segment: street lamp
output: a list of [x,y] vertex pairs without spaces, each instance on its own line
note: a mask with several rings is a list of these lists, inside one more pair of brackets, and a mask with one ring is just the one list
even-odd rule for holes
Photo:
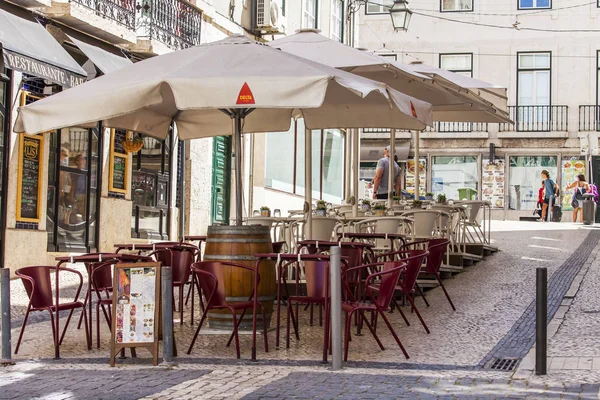
[[408,1],[404,0],[395,0],[394,3],[390,9],[390,13],[392,21],[393,26],[395,31],[407,31],[410,20],[413,12],[408,8]]

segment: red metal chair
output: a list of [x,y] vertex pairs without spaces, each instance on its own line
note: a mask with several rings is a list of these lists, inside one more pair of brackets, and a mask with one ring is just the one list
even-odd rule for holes
[[[60,268],[59,273],[64,272],[75,273],[79,278],[79,284],[74,297],[73,301],[56,305],[53,300],[55,296],[52,289],[51,272],[56,273],[56,266],[30,266],[18,269],[15,273],[22,281],[29,298],[27,309],[17,343],[15,354],[19,353],[18,352],[30,312],[35,311],[49,311],[52,328],[54,344],[57,349],[63,340],[74,310],[78,308],[82,309],[86,333],[87,348],[91,350],[91,341],[88,329],[87,316],[84,304],[78,299],[83,283],[83,278],[81,273],[76,270],[67,268]],[[55,313],[66,310],[71,310],[62,333],[59,339],[56,329],[55,318]]]
[[[162,262],[162,265],[172,266],[172,272],[173,288],[178,288],[178,302],[180,317],[180,325],[183,325],[184,291],[185,286],[190,284],[193,297],[194,286],[191,279],[191,265],[195,261],[198,248],[194,245],[183,243],[175,243],[173,246],[155,251],[153,254],[158,261]],[[202,305],[202,298],[200,295],[200,301]],[[174,298],[172,303],[175,304]],[[193,317],[193,309],[192,311],[192,319]]]
[[[197,329],[187,352],[190,355],[204,321],[209,311],[215,309],[229,309],[232,314],[234,328],[227,344],[227,348],[231,343],[232,339],[235,338],[236,350],[237,358],[240,359],[240,351],[238,329],[247,310],[255,308],[253,298],[260,280],[260,276],[255,269],[244,265],[226,262],[201,262],[192,264],[191,270],[196,280],[199,284],[203,292],[208,295],[206,299],[206,306]],[[224,280],[222,266],[228,266],[246,269],[251,271],[256,274],[255,279],[255,286],[251,295],[246,302],[227,303],[223,282]],[[267,322],[266,315],[262,302],[257,301],[262,310],[263,322],[263,329],[265,352],[268,352]],[[238,321],[236,313],[237,309],[243,311]]]
[[[404,297],[409,301],[411,308],[415,313],[426,331],[429,335],[430,331],[417,308],[414,301],[415,288],[417,279],[421,269],[424,260],[429,254],[427,250],[399,250],[399,251],[383,254],[379,256],[390,258],[396,256],[406,256],[396,261],[403,262],[407,264],[406,270],[403,273],[396,287],[396,290],[401,291]],[[394,297],[393,299],[394,305],[399,310],[401,309]],[[378,285],[371,285],[373,290],[378,291]],[[404,318],[407,325],[409,325],[408,321]]]
[[[365,284],[365,291],[369,298],[370,302],[346,301],[342,302],[342,309],[346,315],[345,321],[344,354],[344,360],[347,361],[351,335],[352,315],[357,312],[360,317],[360,320],[366,324],[379,346],[381,350],[385,349],[378,337],[375,328],[364,315],[365,311],[381,315],[387,326],[407,360],[410,358],[384,313],[390,310],[390,304],[393,299],[394,293],[401,273],[406,271],[406,264],[402,262],[385,262],[381,272],[371,273],[367,278]],[[346,269],[345,275],[349,274],[372,267],[372,265],[366,266],[367,265]],[[380,281],[376,284],[378,295],[375,297],[373,288],[375,280]]]
[[100,348],[100,307],[101,307],[110,331],[112,328],[112,317],[111,313],[113,284],[112,276],[114,263],[110,262],[111,263],[105,263],[95,266],[91,272],[90,278],[92,282],[92,286],[97,295],[96,310],[96,322],[97,344],[97,348]]

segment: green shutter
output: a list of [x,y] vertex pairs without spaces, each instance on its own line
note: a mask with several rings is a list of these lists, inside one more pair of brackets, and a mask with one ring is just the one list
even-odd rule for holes
[[229,220],[229,211],[231,172],[230,162],[231,158],[231,136],[220,136],[213,139],[212,191],[211,198],[211,224],[228,224]]

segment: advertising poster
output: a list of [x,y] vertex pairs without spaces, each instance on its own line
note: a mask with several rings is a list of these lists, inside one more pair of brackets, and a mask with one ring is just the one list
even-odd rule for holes
[[117,293],[116,316],[116,328],[115,343],[119,344],[132,343],[150,343],[154,342],[156,296],[156,268],[122,268],[117,270]]
[[586,175],[586,166],[584,157],[572,157],[570,158],[563,158],[562,163],[562,189],[561,194],[563,211],[573,211],[571,204],[575,189],[566,190],[567,185],[576,181],[579,174]]
[[[416,168],[414,158],[406,161],[405,186],[405,190],[409,193],[414,195],[415,190],[415,186]],[[419,164],[419,179],[420,177],[419,188],[420,196],[425,196],[426,192],[427,174],[427,167],[426,169],[427,161],[425,158],[421,158]]]
[[489,159],[482,159],[482,200],[491,202],[492,208],[500,209],[504,208],[505,166],[505,161],[500,159],[496,160],[494,164],[490,164]]

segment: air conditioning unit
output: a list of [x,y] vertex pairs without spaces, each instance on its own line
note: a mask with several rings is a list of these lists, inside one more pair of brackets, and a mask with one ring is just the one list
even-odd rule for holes
[[285,29],[287,24],[287,20],[282,14],[282,0],[256,0],[257,4],[256,9],[255,24],[256,30],[264,34],[285,34]]

